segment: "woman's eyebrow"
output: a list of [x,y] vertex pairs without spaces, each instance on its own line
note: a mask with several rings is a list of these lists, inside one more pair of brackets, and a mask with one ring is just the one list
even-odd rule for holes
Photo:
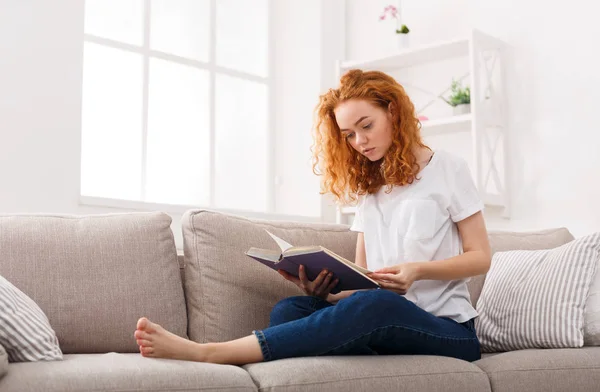
[[[354,125],[356,126],[362,121],[367,118],[369,117],[367,116],[363,116],[357,120]],[[351,131],[348,129],[341,129],[341,132],[347,131]]]

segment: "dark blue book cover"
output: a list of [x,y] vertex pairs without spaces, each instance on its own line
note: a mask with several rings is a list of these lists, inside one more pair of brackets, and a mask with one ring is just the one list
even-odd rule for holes
[[274,270],[283,270],[298,278],[299,272],[299,266],[304,264],[307,277],[311,281],[315,279],[324,268],[333,273],[333,278],[339,278],[338,284],[330,293],[335,294],[345,290],[372,289],[379,287],[378,283],[365,274],[369,271],[358,266],[329,250],[320,246],[304,247],[293,247],[277,237],[269,233],[277,242],[280,246],[283,252],[254,248],[249,249],[246,253],[248,256]]

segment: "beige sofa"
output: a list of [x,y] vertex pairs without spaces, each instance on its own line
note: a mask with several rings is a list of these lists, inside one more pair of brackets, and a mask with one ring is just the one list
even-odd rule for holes
[[[311,224],[252,220],[205,211],[190,211],[183,217],[184,255],[178,258],[170,226],[171,218],[163,213],[118,214],[94,216],[0,216],[0,273],[35,300],[46,313],[57,334],[65,355],[63,361],[7,364],[5,352],[0,347],[0,391],[286,391],[506,391],[600,391],[600,348],[549,350],[530,350],[486,355],[479,361],[472,363],[444,357],[416,356],[318,357],[288,359],[239,367],[147,358],[140,356],[133,336],[136,320],[145,315],[178,334],[199,341],[220,341],[248,335],[254,329],[266,327],[271,306],[286,296],[299,294],[298,289],[272,271],[246,257],[243,252],[252,246],[276,248],[264,228],[296,245],[321,244],[353,260],[356,235],[343,225]],[[551,248],[570,241],[573,237],[565,228],[526,233],[490,232],[490,239],[494,250]],[[483,285],[483,277],[471,280],[470,289],[475,304]]]

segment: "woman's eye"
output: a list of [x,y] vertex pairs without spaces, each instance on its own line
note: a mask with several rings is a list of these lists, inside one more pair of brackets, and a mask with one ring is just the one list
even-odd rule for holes
[[354,136],[354,133],[352,132],[348,133],[347,133],[345,137],[347,139],[348,139]]
[[363,125],[363,129],[370,129],[372,125],[372,123],[370,123],[364,126]]

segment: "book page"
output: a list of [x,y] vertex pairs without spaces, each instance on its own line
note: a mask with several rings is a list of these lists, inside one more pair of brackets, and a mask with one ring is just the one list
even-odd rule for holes
[[282,253],[286,251],[288,249],[293,247],[294,246],[290,244],[278,237],[271,233],[265,229],[265,230],[276,242],[280,248]]
[[324,250],[325,249],[320,246],[297,246],[288,249],[282,253],[284,257],[287,256],[291,256],[300,254],[313,253],[315,252]]
[[265,249],[256,248],[252,247],[245,254],[251,257],[256,257],[263,260],[270,261],[276,264],[280,260],[281,254],[276,251]]
[[333,257],[354,269],[364,274],[368,274],[373,272],[360,266],[336,254],[328,249],[324,248],[322,249],[331,256]]

